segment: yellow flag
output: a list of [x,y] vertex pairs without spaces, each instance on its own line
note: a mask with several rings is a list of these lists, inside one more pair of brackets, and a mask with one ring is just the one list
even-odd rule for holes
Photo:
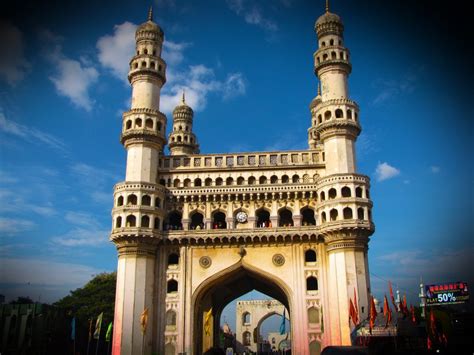
[[147,326],[148,318],[148,308],[145,308],[141,315],[140,320],[142,334],[145,334]]
[[205,334],[208,335],[210,334],[211,323],[212,311],[212,306],[209,311],[205,314],[204,321]]

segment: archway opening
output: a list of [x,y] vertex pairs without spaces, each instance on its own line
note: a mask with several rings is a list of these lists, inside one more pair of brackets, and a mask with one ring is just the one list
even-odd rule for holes
[[279,226],[285,226],[290,227],[288,226],[293,226],[292,212],[288,209],[287,208],[283,208],[278,212],[279,220]]
[[190,229],[203,229],[204,227],[204,216],[200,212],[196,212],[192,214],[191,218]]
[[175,211],[173,211],[168,215],[167,228],[167,229],[172,230],[178,230],[182,229],[182,216],[179,212]]
[[[279,332],[284,312],[285,316],[284,336],[290,345],[289,323],[290,315],[288,292],[279,280],[258,270],[239,263],[213,276],[197,289],[193,297],[194,335],[194,353],[204,353],[210,349],[215,350],[233,348],[234,353],[252,352],[257,353],[258,346],[269,343],[269,333]],[[259,313],[252,309],[244,310],[241,306],[253,302],[262,305],[265,312]],[[267,308],[267,305],[278,305],[272,308]]]
[[227,229],[226,216],[223,212],[220,211],[213,213],[213,229]]
[[316,225],[315,213],[314,212],[311,208],[307,207],[307,208],[302,209],[301,213],[302,217],[302,225],[305,226],[312,226]]
[[270,214],[268,211],[262,208],[256,211],[257,223],[257,227],[261,228],[270,227],[271,227]]

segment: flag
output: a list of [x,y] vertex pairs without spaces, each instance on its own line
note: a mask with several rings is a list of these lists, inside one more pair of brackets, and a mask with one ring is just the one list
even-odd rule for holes
[[208,335],[210,334],[211,324],[212,310],[212,306],[209,311],[205,314],[204,321],[205,334]]
[[386,323],[385,328],[387,328],[392,319],[392,314],[391,310],[389,306],[388,300],[386,294],[384,297],[384,301],[383,312],[385,318],[386,316]]
[[321,333],[324,333],[324,324],[323,309],[321,305],[321,307]]
[[286,333],[286,308],[284,308],[284,312],[282,316],[282,321],[280,325],[280,335],[282,335]]
[[89,342],[92,337],[92,319],[89,319],[89,328],[88,341],[89,339]]
[[355,317],[355,324],[356,326],[359,322],[359,310],[357,298],[356,288],[354,286],[354,299]]
[[369,324],[369,328],[370,334],[372,334],[372,330],[375,324],[375,320],[377,316],[377,313],[374,298],[375,297],[371,296],[370,313]]
[[404,294],[402,304],[403,310],[403,314],[404,312],[405,316],[408,315],[408,310],[407,303],[406,294]]
[[411,319],[413,323],[416,323],[415,309],[413,305],[412,304],[410,309],[411,313]]
[[105,337],[106,342],[110,342],[112,334],[113,322],[110,322],[107,329]]
[[357,325],[356,318],[356,311],[354,305],[352,301],[352,299],[350,299],[349,302],[349,322],[351,319],[355,327]]
[[75,340],[76,326],[76,320],[74,316],[71,321],[71,340]]
[[95,329],[93,337],[98,340],[100,337],[101,327],[103,315],[103,311],[97,318],[96,322]]
[[142,313],[140,317],[140,322],[142,334],[145,334],[147,326],[148,320],[148,308],[145,308]]
[[392,303],[395,309],[395,311],[398,311],[398,308],[396,303],[395,300],[392,287],[390,280],[389,283],[389,290]]

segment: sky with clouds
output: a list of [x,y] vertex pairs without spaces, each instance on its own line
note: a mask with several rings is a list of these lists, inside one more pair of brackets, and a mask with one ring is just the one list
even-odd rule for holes
[[[116,251],[108,239],[113,184],[124,179],[125,153],[119,142],[122,112],[129,107],[131,91],[126,78],[129,60],[134,51],[134,30],[146,18],[149,2],[104,1],[100,6],[91,1],[58,3],[53,1],[38,2],[30,0],[0,10],[0,37],[3,49],[0,53],[0,292],[8,297],[25,296],[48,302],[56,300],[100,272],[116,270]],[[465,21],[452,25],[449,12],[464,5],[445,7],[438,1],[401,2],[349,1],[333,0],[331,7],[344,19],[345,41],[351,52],[353,68],[349,83],[351,97],[359,103],[363,131],[357,142],[358,169],[371,177],[376,231],[370,243],[370,268],[373,292],[381,297],[390,278],[415,303],[420,276],[428,283],[473,279],[468,266],[474,250],[472,231],[473,206],[472,141],[472,88],[466,80],[472,77],[470,50],[464,46]],[[308,105],[318,90],[311,57],[317,45],[312,26],[325,7],[323,1],[283,0],[273,2],[242,0],[212,1],[168,0],[155,3],[155,18],[165,32],[163,56],[168,65],[167,82],[162,91],[161,107],[168,119],[184,88],[189,105],[195,110],[195,130],[203,152],[257,151],[306,148],[310,117]]]

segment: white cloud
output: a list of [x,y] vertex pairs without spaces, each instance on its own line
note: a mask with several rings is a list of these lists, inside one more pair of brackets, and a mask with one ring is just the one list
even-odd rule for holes
[[223,95],[224,99],[227,99],[246,94],[246,84],[242,74],[240,73],[235,73],[229,75],[226,80],[223,87]]
[[62,235],[51,238],[52,243],[56,245],[67,247],[93,247],[102,245],[109,242],[108,237],[110,230],[101,229],[97,229],[77,227],[73,229]]
[[62,48],[60,44],[61,38],[48,31],[42,31],[40,36],[44,42],[45,47],[44,49],[46,58],[53,66],[57,72],[48,78],[53,82],[59,95],[69,98],[75,105],[88,111],[91,111],[94,102],[91,98],[89,94],[90,87],[97,81],[99,74],[97,70],[92,65],[66,57],[62,52]]
[[37,259],[3,258],[0,261],[0,267],[2,271],[0,274],[0,287],[1,291],[9,300],[21,296],[30,296],[34,301],[49,302],[53,302],[62,297],[66,296],[70,290],[75,289],[84,285],[95,275],[103,271],[86,265],[58,262]]
[[188,43],[181,43],[169,41],[168,40],[164,42],[162,56],[165,61],[168,65],[175,66],[179,64],[183,61],[184,58],[183,51],[191,45]]
[[[382,79],[376,80],[372,85],[379,90],[378,94],[376,96],[372,101],[372,105],[380,105],[394,99],[403,94],[407,94],[411,93],[415,90],[417,79],[417,74],[409,73],[401,78],[396,80],[394,79],[390,80]],[[422,71],[422,68],[418,69]]]
[[256,25],[268,31],[277,31],[278,27],[275,22],[265,17],[262,13],[260,8],[253,4],[249,4],[249,2],[244,0],[227,0],[227,3],[230,9],[238,15],[243,17],[246,22],[253,25]]
[[39,130],[35,128],[20,124],[7,119],[4,114],[0,110],[0,130],[4,132],[24,139],[30,142],[39,142],[49,146],[50,147],[61,151],[64,153],[66,152],[65,145],[61,140],[52,135]]
[[34,223],[28,220],[15,218],[5,218],[1,217],[0,220],[0,231],[5,235],[11,236],[19,233],[33,229],[36,225]]
[[400,174],[400,170],[394,167],[389,165],[389,164],[385,162],[383,163],[379,163],[376,168],[375,174],[378,181],[383,181],[397,176]]
[[135,49],[135,31],[137,26],[135,24],[128,22],[124,22],[123,24],[115,25],[113,35],[106,35],[99,38],[96,45],[98,51],[98,57],[102,66],[111,70],[114,76],[123,81],[127,82],[127,76],[129,68],[129,59],[133,56]]
[[440,172],[441,170],[442,169],[438,166],[432,166],[431,165],[430,170],[433,174],[436,174]]
[[3,49],[0,53],[0,78],[6,81],[10,86],[14,86],[22,80],[30,69],[30,65],[24,56],[24,46],[22,33],[18,28],[9,23],[0,20],[0,42],[2,43]]

